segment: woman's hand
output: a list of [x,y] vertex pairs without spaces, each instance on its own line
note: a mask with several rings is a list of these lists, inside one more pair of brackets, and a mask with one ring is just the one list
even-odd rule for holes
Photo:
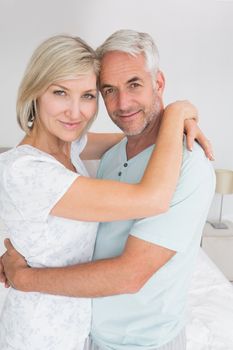
[[177,117],[181,117],[184,121],[188,119],[192,119],[198,122],[198,111],[196,107],[191,103],[187,100],[179,100],[181,101],[176,101],[167,105],[165,109],[164,108],[164,112],[163,116],[167,115],[168,114],[173,117],[174,117],[174,114]]
[[177,115],[179,114],[182,119],[183,117],[184,123],[184,130],[187,136],[186,141],[187,149],[192,151],[194,141],[196,140],[200,145],[203,149],[208,159],[214,160],[213,151],[210,141],[206,137],[197,125],[198,121],[198,111],[195,106],[185,99],[181,101],[176,101],[168,105],[164,110],[164,114],[170,113],[170,115]]
[[213,151],[210,141],[209,141],[198,126],[195,120],[189,119],[191,120],[186,119],[184,124],[184,128],[186,135],[186,143],[188,150],[192,151],[194,141],[196,140],[200,145],[203,149],[205,153],[207,158],[213,161],[214,160]]
[[6,288],[7,287],[12,286],[13,288],[20,289],[20,283],[19,272],[28,268],[26,261],[22,255],[16,250],[14,248],[9,239],[5,239],[4,243],[7,250],[3,255],[1,258],[2,263],[0,266],[0,278],[1,282],[5,283]]

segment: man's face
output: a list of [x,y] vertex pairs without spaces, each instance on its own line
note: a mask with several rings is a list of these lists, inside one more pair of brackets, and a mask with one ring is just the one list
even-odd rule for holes
[[156,120],[160,115],[163,108],[162,99],[162,95],[164,83],[162,73],[157,73],[158,78],[153,82],[151,74],[146,68],[145,59],[143,55],[139,55],[135,57],[123,52],[113,51],[105,54],[101,61],[100,84],[101,92],[109,115],[114,123],[128,136],[140,135],[149,125],[154,124]]

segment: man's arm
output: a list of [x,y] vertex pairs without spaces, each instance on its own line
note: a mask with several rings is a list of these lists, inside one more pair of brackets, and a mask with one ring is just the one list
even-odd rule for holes
[[84,149],[80,155],[81,159],[85,160],[89,160],[100,159],[107,150],[112,147],[119,142],[120,142],[125,135],[122,133],[98,133],[88,132],[87,135],[87,143]]
[[118,257],[61,268],[29,268],[24,259],[13,247],[8,240],[5,245],[9,252],[3,256],[3,262],[5,271],[10,283],[17,289],[27,292],[40,292],[77,297],[100,297],[119,294],[132,293],[136,293],[156,271],[168,261],[176,252],[137,238],[129,235],[123,254]]

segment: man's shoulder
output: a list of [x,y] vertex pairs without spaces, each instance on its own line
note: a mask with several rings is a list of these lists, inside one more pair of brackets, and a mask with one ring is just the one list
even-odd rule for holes
[[212,193],[215,186],[215,176],[213,167],[210,160],[206,156],[203,150],[199,144],[195,141],[192,151],[187,150],[185,143],[184,145],[183,158],[180,175],[175,194],[174,198],[181,193],[190,193],[193,191],[203,191],[203,194],[208,192]]
[[204,171],[204,169],[208,170],[206,169],[212,168],[212,164],[206,156],[201,146],[196,142],[194,142],[193,146],[192,151],[187,150],[186,141],[184,141],[183,150],[182,171],[187,167],[193,167],[193,171],[195,169],[198,173],[201,167]]
[[127,140],[125,136],[119,143],[118,143],[112,147],[106,152],[105,153],[101,159],[101,163],[107,161],[109,161],[111,159],[115,159],[116,154],[119,155],[124,152],[125,152],[125,147]]

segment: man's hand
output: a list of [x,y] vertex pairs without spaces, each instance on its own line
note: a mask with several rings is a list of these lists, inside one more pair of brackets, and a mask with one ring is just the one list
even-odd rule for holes
[[200,144],[204,151],[208,159],[213,160],[214,160],[213,152],[211,144],[209,140],[207,139],[198,126],[195,120],[189,119],[185,121],[185,132],[187,136],[186,138],[187,148],[191,151],[192,151],[193,144],[195,139],[199,144]]
[[17,274],[21,270],[26,268],[27,270],[28,266],[23,256],[15,250],[9,239],[5,239],[4,243],[7,250],[3,255],[1,259],[0,272],[0,278],[1,282],[5,283],[6,288],[7,287],[11,286],[17,289],[18,289]]
[[2,261],[3,256],[1,256],[0,259],[0,283],[3,283],[7,289],[10,286],[8,282],[7,283],[7,279],[4,271],[4,267]]

